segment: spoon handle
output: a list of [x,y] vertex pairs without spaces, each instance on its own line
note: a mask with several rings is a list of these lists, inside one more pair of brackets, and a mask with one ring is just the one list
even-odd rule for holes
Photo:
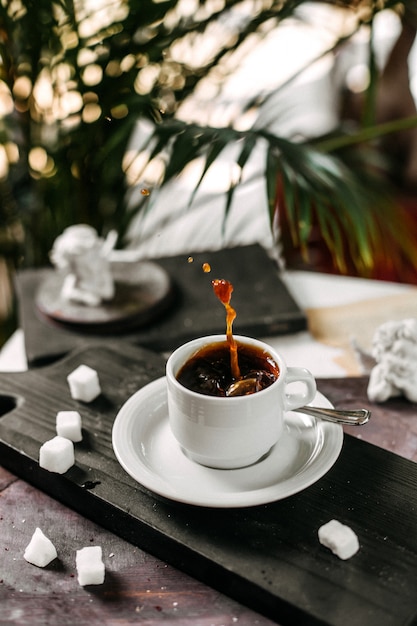
[[296,409],[296,412],[304,413],[308,415],[336,423],[350,425],[362,425],[368,422],[371,416],[371,412],[367,409],[347,410],[326,408],[307,406]]

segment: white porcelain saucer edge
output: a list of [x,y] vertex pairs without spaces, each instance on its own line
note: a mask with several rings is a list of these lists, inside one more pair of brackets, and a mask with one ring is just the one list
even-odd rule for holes
[[[343,440],[343,430],[341,426],[312,418],[293,412],[287,414],[286,433],[265,459],[250,467],[236,470],[216,470],[198,465],[184,455],[169,429],[166,401],[166,379],[162,377],[150,383],[131,396],[120,409],[114,422],[112,436],[113,447],[117,460],[126,472],[137,482],[160,496],[183,503],[214,508],[230,508],[260,505],[285,498],[305,489],[318,480],[333,466],[341,451]],[[330,402],[319,392],[314,403],[323,406],[331,406]]]

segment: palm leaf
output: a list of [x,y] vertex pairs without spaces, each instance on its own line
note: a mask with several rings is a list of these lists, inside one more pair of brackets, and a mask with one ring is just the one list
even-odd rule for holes
[[199,179],[196,184],[192,193],[190,197],[189,204],[191,205],[194,200],[196,194],[210,167],[217,159],[223,150],[228,144],[228,137],[221,134],[214,137],[212,142],[204,159],[204,165],[203,170]]
[[[265,181],[270,221],[274,222],[278,188],[282,194],[293,238],[306,250],[314,220],[319,218],[327,242],[341,267],[348,252],[363,267],[368,268],[383,233],[382,223],[397,223],[396,213],[368,190],[367,183],[379,186],[381,179],[369,176],[365,184],[363,163],[352,161],[353,148],[388,133],[417,126],[417,117],[381,126],[368,126],[353,134],[340,133],[336,136],[314,140],[308,145],[299,145],[261,129],[252,129],[244,132],[231,128],[200,127],[175,118],[178,107],[225,58],[251,37],[262,37],[266,28],[292,16],[305,0],[274,0],[264,4],[258,3],[251,19],[237,21],[234,33],[227,42],[220,39],[212,56],[197,69],[182,62],[173,63],[170,53],[176,43],[206,31],[236,8],[240,11],[246,0],[229,0],[225,3],[199,2],[204,11],[195,11],[193,15],[173,17],[180,0],[123,0],[129,10],[110,27],[103,27],[93,36],[80,36],[74,0],[22,0],[27,14],[11,15],[8,10],[17,3],[0,3],[1,75],[12,91],[16,67],[26,67],[33,84],[43,66],[56,69],[63,60],[71,69],[71,77],[83,98],[95,95],[103,113],[96,123],[79,122],[69,129],[58,127],[56,147],[46,147],[55,160],[56,176],[31,178],[26,159],[35,137],[42,137],[42,125],[27,112],[4,119],[0,132],[5,144],[8,130],[19,136],[22,160],[2,185],[4,192],[0,213],[9,219],[12,214],[22,221],[34,250],[30,263],[44,262],[52,240],[63,226],[81,219],[94,223],[99,229],[127,223],[129,216],[123,206],[124,183],[122,161],[135,120],[145,119],[155,124],[147,145],[149,161],[161,155],[166,163],[163,184],[173,180],[195,157],[203,157],[203,170],[192,195],[193,200],[209,169],[220,157],[226,145],[240,142],[242,147],[235,160],[241,174],[230,183],[225,199],[225,219],[230,219],[230,207],[237,187],[243,179],[250,155],[258,141],[265,142]],[[103,72],[102,81],[93,88],[84,84],[78,60],[80,49],[96,54],[96,63]],[[148,65],[158,67],[158,77],[147,92],[138,92],[135,87],[139,69]],[[129,69],[114,73],[107,72],[109,61],[116,64],[130,55],[136,59]],[[13,186],[23,196],[22,178],[31,190],[24,196],[25,202],[9,202],[8,193]],[[78,36],[77,45],[64,48],[62,34],[63,25]],[[129,113],[123,120],[112,119],[112,111],[124,105]],[[410,231],[402,243],[411,263],[413,258]],[[371,14],[396,3],[390,0],[371,4]],[[168,90],[173,105],[167,110],[161,105]],[[254,102],[258,104],[270,97],[268,93],[254,95]],[[164,77],[171,75],[182,78],[167,87]],[[408,0],[404,4],[414,8],[415,1]],[[21,59],[30,59],[30,63],[22,64]],[[350,4],[341,0],[337,4]],[[398,227],[391,231],[402,232]]]
[[[381,256],[381,250],[402,249],[402,255],[412,266],[417,267],[416,235],[415,228],[410,231],[409,220],[404,219],[404,214],[394,202],[393,197],[387,194],[387,186],[376,172],[368,171],[366,163],[362,163],[360,176],[344,165],[340,157],[331,157],[317,152],[309,146],[297,146],[292,145],[288,160],[284,148],[281,154],[285,175],[283,185],[289,185],[291,192],[284,191],[285,205],[277,208],[286,211],[291,228],[303,250],[307,250],[310,229],[303,224],[305,218],[312,224],[311,215],[315,215],[320,227],[323,238],[332,254],[336,265],[342,273],[347,271],[346,260],[348,256],[363,275],[369,275],[377,258]],[[299,166],[295,170],[293,161],[296,155]]]
[[[266,189],[267,200],[269,217],[271,225],[273,224],[275,214],[277,191],[277,184],[279,169],[279,152],[274,144],[269,144],[267,149],[265,169]],[[292,204],[288,205],[292,207]],[[283,172],[284,176],[285,172]]]
[[256,144],[257,140],[256,136],[249,134],[242,138],[243,144],[237,161],[237,165],[239,169],[239,176],[234,180],[232,180],[227,195],[225,207],[223,228],[224,228],[230,209],[236,187],[239,185],[242,179],[245,166]]

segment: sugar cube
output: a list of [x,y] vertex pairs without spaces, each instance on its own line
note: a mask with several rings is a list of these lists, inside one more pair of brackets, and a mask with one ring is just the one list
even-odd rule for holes
[[67,380],[70,388],[71,397],[74,399],[89,402],[93,401],[101,392],[99,380],[97,372],[92,368],[84,364],[82,364],[67,376]]
[[24,559],[30,563],[39,567],[44,567],[57,557],[57,552],[55,547],[51,540],[45,536],[41,529],[37,527],[24,553]]
[[58,435],[47,441],[40,447],[39,458],[39,466],[51,472],[62,474],[66,472],[75,462],[74,449],[74,443],[68,439]]
[[56,418],[56,429],[57,435],[64,437],[74,442],[78,442],[82,440],[82,422],[80,414],[78,411],[58,411]]
[[353,556],[359,549],[359,543],[358,538],[354,531],[348,526],[341,523],[337,520],[333,519],[319,528],[318,533],[318,537],[321,544],[328,548],[341,559],[345,560]]
[[81,586],[102,584],[104,582],[105,574],[105,568],[102,559],[102,550],[101,546],[88,546],[76,551],[76,565],[79,585]]

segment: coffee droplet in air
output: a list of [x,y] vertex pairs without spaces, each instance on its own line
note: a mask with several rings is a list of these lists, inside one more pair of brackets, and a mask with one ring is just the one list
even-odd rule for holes
[[203,262],[202,268],[205,273],[207,273],[211,272],[211,267],[209,263],[205,262],[204,264]]
[[192,256],[189,256],[187,260],[188,263],[193,263],[194,260]]
[[145,196],[149,196],[150,194],[150,190],[146,188],[142,188],[141,191],[141,195]]

